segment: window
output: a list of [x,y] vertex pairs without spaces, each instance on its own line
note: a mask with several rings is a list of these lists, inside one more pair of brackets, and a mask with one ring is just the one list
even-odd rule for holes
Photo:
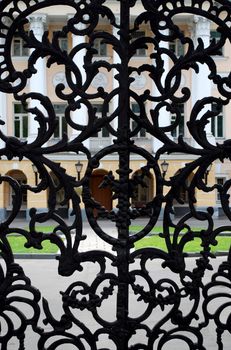
[[[136,31],[131,34],[132,36],[131,42],[134,42],[136,39],[141,38],[145,36],[145,32],[143,31]],[[142,57],[146,55],[146,49],[144,48],[138,48],[137,50],[136,48],[136,52],[134,56],[138,57]]]
[[20,138],[20,139],[27,138],[28,136],[28,114],[25,110],[22,104],[14,104],[14,136]]
[[68,51],[68,38],[59,38],[58,40],[60,49],[63,51]]
[[220,113],[216,116],[212,118],[211,123],[211,131],[214,137],[219,138],[223,138],[224,136],[224,125],[223,111],[222,107],[220,107],[216,104],[212,104],[212,111],[218,113],[218,112]]
[[[109,131],[106,127],[102,127],[100,131],[94,134],[93,137],[109,137],[110,134]],[[100,118],[102,117],[103,105],[103,104],[98,103],[98,104],[96,103],[94,104],[93,105],[93,106],[96,110],[96,115],[99,119]]]
[[[139,104],[135,103],[132,103],[131,108],[132,112],[137,115],[141,114],[140,113],[140,109]],[[146,137],[146,130],[143,128],[141,128],[137,134],[136,133],[135,137]],[[137,122],[134,120],[132,120],[131,125],[131,130],[134,131],[137,126]]]
[[64,104],[54,104],[54,110],[56,115],[56,119],[58,122],[54,132],[54,138],[56,138],[61,139],[64,133],[67,133],[67,123],[65,117],[65,113],[66,105]]
[[[221,33],[215,30],[211,30],[213,31],[210,31],[210,44],[213,41],[215,41],[215,44],[218,43],[221,37]],[[223,47],[218,50],[217,51],[214,55],[223,55],[223,48],[225,47]]]
[[17,36],[14,36],[12,46],[12,55],[15,56],[28,56],[29,52],[29,49],[26,47],[24,47],[25,43],[23,39],[19,36],[15,35]]
[[[223,186],[225,182],[225,178],[223,177],[217,177],[216,180],[216,184],[222,186]],[[220,192],[217,190],[216,195],[216,200],[219,201],[221,200]]]
[[[184,104],[181,104],[177,106],[177,114],[180,114],[180,116],[178,120],[178,124],[175,127],[171,132],[172,137],[174,137],[176,138],[181,135],[184,136]],[[176,113],[175,113],[171,115],[171,124],[174,124],[176,120]]]
[[59,48],[63,51],[67,51],[68,53],[68,38],[66,33],[65,35],[62,31],[62,28],[58,29],[60,30],[53,31],[53,39],[56,44],[58,41]]
[[[175,38],[177,39],[172,39],[172,40],[169,44],[169,50],[173,52],[174,52],[174,53],[177,57],[185,55],[184,54],[184,46],[179,38]],[[174,36],[175,35],[174,31],[170,31],[170,33],[169,34]],[[181,32],[181,34],[184,34],[184,32]]]
[[176,39],[172,42],[170,42],[169,47],[170,50],[174,52],[177,57],[185,55],[184,54],[184,46],[181,42],[180,39]]
[[106,57],[107,55],[107,44],[102,41],[104,40],[100,38],[96,38],[94,41],[94,46],[92,47],[97,50],[97,54],[96,54],[97,56]]

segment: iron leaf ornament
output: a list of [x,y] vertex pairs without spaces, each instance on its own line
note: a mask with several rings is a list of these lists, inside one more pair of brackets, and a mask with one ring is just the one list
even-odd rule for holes
[[[18,339],[15,349],[24,350],[27,331],[36,335],[36,349],[105,349],[132,350],[171,349],[173,342],[179,349],[206,350],[206,330],[212,324],[215,336],[214,349],[228,349],[223,336],[231,337],[231,302],[230,298],[231,270],[231,255],[214,272],[211,262],[215,257],[211,250],[221,233],[231,231],[229,198],[230,178],[222,185],[205,183],[205,174],[208,166],[217,160],[230,160],[231,154],[230,139],[220,143],[211,143],[205,128],[219,113],[220,109],[231,102],[230,75],[224,77],[219,72],[215,58],[231,38],[231,5],[229,1],[169,0],[116,1],[120,11],[118,16],[113,12],[110,1],[100,0],[1,0],[0,6],[0,94],[9,95],[23,107],[37,127],[35,138],[24,140],[6,133],[1,120],[0,138],[4,145],[0,149],[1,159],[25,161],[35,165],[38,171],[38,182],[35,186],[20,182],[7,175],[1,175],[1,185],[7,184],[12,190],[12,211],[0,225],[0,248],[1,254],[0,277],[0,342],[2,350],[9,349],[12,339]],[[27,248],[42,249],[46,240],[58,247],[58,273],[63,277],[76,276],[76,280],[61,292],[62,314],[59,320],[55,317],[49,304],[15,261],[9,239],[13,232],[25,238]],[[31,80],[38,72],[38,63],[45,62],[45,71],[61,66],[65,76],[65,83],[59,81],[54,89],[55,96],[66,105],[64,113],[68,128],[75,131],[73,139],[65,132],[60,139],[50,144],[57,126],[57,115],[51,95],[27,90]],[[180,105],[192,100],[192,91],[182,78],[186,71],[198,76],[203,66],[209,71],[209,78],[219,93],[219,97],[209,96],[197,100],[192,106],[187,125],[193,144],[181,136],[176,138],[170,137],[181,121]],[[206,46],[201,38],[194,40],[175,23],[175,17],[184,14],[198,19],[208,20],[216,26],[220,38]],[[91,195],[90,184],[93,172],[100,167],[100,162],[113,155],[117,160],[117,170],[108,172],[99,187],[111,189],[111,197],[117,204],[109,211]],[[68,5],[71,14],[61,29],[54,32],[45,31],[40,39],[30,26],[33,17]],[[14,221],[22,206],[22,197],[24,192],[37,194],[48,191],[48,206],[46,211],[30,208],[28,229],[14,227]],[[212,207],[198,211],[196,204],[196,190],[209,193],[215,190],[219,191],[222,208],[227,218],[227,226],[214,227],[214,211]],[[60,156],[65,153],[72,154],[75,161],[80,154],[86,158],[87,167],[79,181],[52,158],[53,154]],[[191,160],[182,169],[169,179],[163,178],[159,162],[165,155],[186,154]],[[81,242],[86,239],[82,206],[89,224],[99,238],[111,246],[111,251],[96,250],[81,251]],[[158,234],[166,245],[166,250],[152,247],[133,250],[135,244],[150,233],[162,215],[163,219],[162,231]],[[141,208],[132,205],[137,187],[147,188],[145,178],[153,177],[155,185],[155,195]],[[105,129],[113,139],[112,143],[93,153],[86,145],[86,141]],[[29,50],[26,65],[18,67],[11,53],[15,35],[23,41],[24,48]],[[135,136],[142,130],[161,144],[154,154],[135,141]],[[196,238],[200,239],[201,250],[194,260],[192,269],[188,268],[185,246]],[[93,91],[90,87],[97,74],[103,71],[112,75],[115,83],[111,88],[100,86]],[[174,203],[184,204],[180,190],[182,186],[188,198],[188,212],[177,221],[172,216]],[[96,59],[97,50],[96,45],[97,40],[108,46],[118,59],[114,62],[104,58]],[[59,203],[61,207],[71,203],[72,213],[68,222],[57,213],[57,198],[61,190],[64,195]],[[140,77],[143,73],[154,88],[139,91],[133,88],[134,74]],[[73,36],[84,39],[67,51],[60,46],[61,39]],[[77,278],[92,262],[98,273],[87,282]],[[132,179],[132,159],[134,155],[144,160],[140,170]],[[131,223],[145,215],[147,223],[135,233],[131,232]],[[174,122],[164,126],[161,121],[163,109],[176,115]],[[145,50],[146,59],[139,67],[132,62],[138,50]],[[184,49],[180,56],[166,45],[177,40]],[[50,220],[56,224],[52,232],[45,233],[38,227]],[[114,314],[101,313],[101,309],[108,301],[114,305]],[[84,313],[88,313],[97,327],[90,328],[84,320]],[[190,226],[191,219],[205,224],[199,231]],[[115,236],[102,224],[106,219],[116,230]],[[133,39],[143,26],[148,26],[148,33]],[[213,313],[209,307],[217,299],[222,300]],[[81,112],[87,109],[88,121],[82,124]],[[102,105],[100,118],[94,100],[100,100]],[[153,274],[153,266],[161,265],[161,275]],[[137,104],[139,112],[135,113],[131,107],[131,101]],[[101,20],[108,24],[108,30],[100,29]],[[21,305],[26,304],[31,311],[28,316]],[[171,63],[167,71],[165,66],[166,58]],[[108,340],[108,345],[102,345],[101,338]],[[135,7],[143,10],[134,16]],[[114,110],[108,107],[116,100]],[[226,319],[221,315],[225,309]],[[191,182],[186,181],[193,174]]]

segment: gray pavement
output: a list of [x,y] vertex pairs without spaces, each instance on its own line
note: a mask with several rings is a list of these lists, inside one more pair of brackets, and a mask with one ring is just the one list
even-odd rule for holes
[[[48,301],[51,313],[55,319],[59,320],[63,313],[62,298],[60,291],[64,291],[73,283],[77,281],[82,281],[91,284],[95,277],[99,271],[99,265],[91,263],[86,263],[82,272],[76,271],[71,277],[63,277],[58,274],[58,261],[54,260],[34,259],[21,259],[16,258],[16,260],[23,268],[25,273],[31,280],[32,285],[40,290],[42,297]],[[96,235],[87,222],[84,222],[84,227],[83,231],[87,238],[86,240],[81,242],[80,251],[99,250],[110,251],[111,247]],[[160,260],[156,259],[148,264],[150,275],[155,282],[161,279],[171,279],[180,285],[177,275],[173,274],[168,268],[162,269]],[[102,305],[100,312],[101,317],[113,322],[116,317],[116,295],[111,295]],[[216,343],[216,334],[214,324],[211,323],[203,332],[206,350],[218,350]],[[90,312],[75,310],[73,308],[72,313],[82,322],[93,331],[99,327]],[[131,317],[139,317],[147,305],[142,302],[137,302],[137,297],[130,290],[130,296],[129,311]],[[157,307],[152,313],[146,322],[149,327],[154,327],[166,312]],[[26,337],[25,350],[37,350],[37,345],[38,337],[29,329]],[[178,341],[171,341],[160,350],[188,350],[189,347]],[[103,349],[114,350],[115,348],[111,340],[101,336],[98,343],[98,349]],[[114,223],[109,223],[105,221],[100,221],[100,224],[106,232],[113,236],[117,236],[117,231]],[[212,261],[214,271],[209,271],[203,279],[204,283],[210,281],[212,272],[216,271],[220,263],[224,261],[225,257],[218,257]],[[231,338],[230,333],[226,332],[223,337],[224,339],[224,346],[223,350],[230,350]],[[140,331],[133,338],[131,342],[145,342],[145,332]],[[181,308],[183,313],[187,313],[192,305],[190,300],[188,299],[182,302]],[[195,261],[195,257],[187,258],[187,270],[192,271],[196,266]],[[39,325],[47,332],[52,330],[51,326],[43,324],[44,315],[42,311]],[[215,220],[215,227],[230,225],[226,219]],[[15,220],[13,227],[24,227],[28,224],[23,220]],[[12,340],[9,346],[9,350],[18,350],[17,343]],[[138,219],[134,224],[142,226],[147,223],[147,219]],[[115,268],[108,262],[106,268],[106,272],[115,272]],[[71,345],[67,345],[57,348],[60,350],[75,350]],[[220,305],[219,300],[212,304],[215,311]],[[195,220],[190,223],[192,227],[198,227],[198,223]],[[130,269],[135,269],[139,267],[136,260]],[[163,327],[167,330],[173,325],[167,324]],[[71,329],[70,332],[80,332],[76,329]],[[162,226],[161,220],[156,226]],[[206,223],[204,222],[200,225],[206,227]],[[46,223],[45,225],[51,225],[53,222]],[[86,344],[86,350],[91,348]],[[25,308],[25,313],[30,311]],[[199,314],[201,309],[199,306]],[[195,327],[197,322],[195,319]],[[42,306],[40,302],[41,310]]]
[[[90,284],[93,280],[98,272],[98,268],[96,264],[90,264],[83,272],[76,272],[73,276],[67,277],[60,277],[57,273],[58,262],[54,260],[47,261],[41,260],[20,259],[20,264],[23,268],[25,272],[31,279],[32,285],[39,288],[44,298],[48,301],[51,313],[55,319],[59,320],[63,313],[62,304],[62,298],[59,291],[65,291],[70,284],[79,280]],[[154,281],[158,280],[162,278],[166,279],[170,278],[180,285],[177,276],[168,269],[162,269],[160,260],[154,260],[150,266],[150,275]],[[115,308],[116,302],[116,298],[114,294],[107,299],[102,305],[100,309],[100,316],[113,322],[116,317],[116,312]],[[90,312],[72,309],[72,313],[76,318],[82,322],[93,331],[98,328],[96,323]],[[203,331],[206,350],[218,350],[216,343],[216,334],[213,323]],[[142,314],[147,305],[142,302],[137,302],[137,297],[130,291],[130,300],[129,307],[130,317],[137,317]],[[150,316],[146,322],[147,325],[152,328],[157,324],[170,308],[161,309],[157,307]],[[25,350],[37,349],[37,343],[38,337],[32,333],[29,328],[26,339],[26,345]],[[163,350],[188,350],[184,343],[177,341],[172,341],[167,345],[164,346]],[[98,349],[102,349],[115,350],[111,340],[100,337],[98,344]],[[224,342],[224,350],[230,350],[231,337],[230,333],[225,333],[223,338]],[[192,306],[192,302],[187,299],[181,304],[181,310],[185,315]],[[145,332],[140,332],[133,337],[133,341],[146,342]],[[44,318],[43,312],[40,319],[40,326],[45,329],[45,333],[53,330],[49,324],[45,326],[42,321]],[[195,258],[187,258],[187,267],[191,272],[195,265]],[[223,261],[223,257],[219,257],[212,262],[214,270],[217,270],[218,265]],[[73,350],[74,348],[68,345],[64,345],[58,349],[63,350]],[[13,341],[9,345],[9,350],[18,350]],[[209,272],[204,279],[205,283],[210,280],[212,272]],[[167,323],[162,328],[167,330],[175,327]],[[219,301],[213,303],[212,307],[215,311],[219,305]],[[80,332],[75,327],[67,332]],[[108,271],[113,272],[113,268],[108,266]],[[137,263],[135,262],[133,268],[137,268]],[[91,349],[87,345],[85,349]],[[193,323],[196,325],[197,321]],[[199,314],[201,309],[199,308]]]
[[[227,217],[223,216],[219,217],[214,217],[214,227],[229,225],[231,226],[231,222]],[[201,220],[191,219],[187,221],[192,227],[205,227],[207,226],[207,222]],[[18,227],[23,227],[27,226],[29,221],[28,221],[24,218],[16,218],[13,222],[11,226]],[[148,222],[148,218],[144,217],[145,218],[138,218],[132,221],[131,225],[144,225]],[[116,224],[107,220],[106,220],[101,219],[97,221],[105,226],[103,227],[109,227],[109,228]],[[43,224],[38,224],[46,226],[54,224],[54,221],[48,220]],[[70,217],[69,219],[65,219],[66,224],[71,224],[73,219]],[[89,227],[88,221],[83,219],[83,223],[84,227]],[[160,226],[163,224],[163,220],[158,220],[156,224],[156,226]],[[179,221],[180,219],[181,218],[177,217],[172,221],[175,223]]]

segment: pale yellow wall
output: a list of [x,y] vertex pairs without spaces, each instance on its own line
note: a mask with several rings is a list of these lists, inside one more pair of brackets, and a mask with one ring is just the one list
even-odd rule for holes
[[39,193],[36,193],[36,194],[29,191],[28,192],[28,208],[33,208],[31,207],[40,208],[47,208],[47,192],[46,190]]
[[[55,64],[50,68],[46,69],[47,77],[47,93],[49,97],[52,101],[57,103],[61,102],[56,95],[55,91],[55,87],[53,85],[53,78],[56,73],[64,71],[64,66],[59,66]],[[214,58],[216,62],[218,68],[218,72],[224,73],[230,70],[231,45],[227,41],[225,48],[225,53],[224,57],[220,57]],[[21,71],[26,68],[27,61],[23,58],[13,58],[15,67]],[[143,93],[147,89],[152,89],[152,82],[147,73],[144,73],[146,80],[146,84],[144,88],[139,90],[132,88],[135,92],[139,94]],[[64,24],[63,21],[55,24],[49,24],[48,28],[50,33],[49,37],[51,39],[53,31],[61,29]],[[106,69],[99,69],[107,74],[108,82],[106,89],[107,92],[111,91],[112,87],[112,73],[107,73]],[[185,86],[191,86],[191,75],[192,71],[191,70],[187,71],[182,71],[186,82]],[[131,64],[135,67],[139,67],[143,62],[144,58],[140,57],[136,57],[131,59]],[[191,108],[191,101],[186,103],[186,109],[185,111],[186,119],[188,119],[190,114]],[[12,104],[11,106],[12,96],[8,98],[8,113],[10,117],[13,115]],[[185,35],[190,35],[190,31],[189,26],[181,24],[180,27],[185,33]],[[108,62],[112,63],[112,50],[109,45],[108,54]],[[226,118],[227,125],[224,126],[227,133],[230,129],[231,131],[230,122],[229,123],[230,118]],[[111,27],[99,25],[97,29],[111,31]],[[8,128],[8,133],[13,135],[13,127],[12,123],[9,123]],[[87,92],[91,94],[96,92],[95,87],[90,86]],[[151,33],[148,29],[143,26],[139,30],[146,30],[147,35],[150,35]],[[71,34],[68,38],[69,42],[69,47],[71,47]],[[150,45],[148,51],[148,57],[152,49],[152,45]],[[213,94],[218,96],[216,89],[213,89]],[[186,127],[186,132],[185,136],[188,137],[190,136]],[[181,96],[180,90],[183,86],[178,90],[177,96]],[[149,108],[151,103],[147,103],[147,111]],[[225,107],[225,114],[227,114],[227,109],[230,107]],[[63,13],[64,15],[67,7],[63,7],[64,11]],[[137,7],[131,10],[137,12]],[[51,9],[46,9],[49,15]],[[117,7],[113,4],[113,9]],[[225,136],[229,138],[229,134]],[[69,11],[71,9],[68,7]],[[57,9],[57,14],[59,11]]]
[[[31,167],[31,163],[27,160],[20,162],[2,160],[0,173],[5,174],[11,170],[16,163],[19,169],[25,173],[28,179],[29,184],[34,185],[34,174]],[[52,80],[56,73],[64,71],[64,67],[53,64],[50,69],[46,69],[47,75],[47,90],[49,98],[56,103],[61,102],[56,95]],[[230,71],[231,57],[231,47],[230,43],[226,43],[224,53],[224,57],[220,57],[214,58],[217,64],[218,72],[225,73]],[[46,190],[39,194],[34,194],[28,191],[28,207],[33,207],[44,208],[47,204],[47,193]],[[197,191],[198,206],[205,206],[215,205],[215,191],[208,194],[198,190]],[[174,175],[185,163],[190,162],[186,155],[184,160],[174,160],[168,159],[169,167],[166,179]],[[13,135],[13,96],[8,94],[7,101],[8,135]],[[107,171],[112,170],[116,178],[118,178],[116,171],[118,167],[118,161],[111,159],[105,159],[101,161],[101,168]],[[62,166],[66,169],[69,175],[76,176],[75,164],[76,160],[73,156],[73,160],[60,160]],[[71,7],[65,6],[56,6],[56,16],[64,16],[74,12]],[[17,70],[23,71],[27,66],[27,59],[23,58],[14,58],[13,61]],[[229,118],[229,105],[225,109],[225,114],[227,117],[225,120],[225,127],[226,137],[230,137],[231,129],[231,118]],[[134,172],[142,166],[146,164],[145,160],[139,159],[131,160],[130,166]],[[152,89],[152,82],[147,73],[144,73],[147,83],[143,89],[138,90],[134,89],[137,94],[141,94],[147,89]],[[112,90],[112,73],[107,73],[106,68],[100,70],[107,74],[108,80],[108,84],[106,88],[107,93]],[[221,173],[230,177],[231,171],[231,166],[226,163],[221,165]],[[144,58],[139,57],[131,58],[131,66],[138,67],[144,62]],[[183,71],[187,86],[191,87],[192,79],[192,71]],[[50,23],[48,28],[50,32],[57,30],[61,29],[65,22],[60,22],[55,24]],[[0,184],[0,207],[3,206],[4,198],[7,195],[4,192],[4,186]],[[119,2],[113,1],[111,4],[113,14],[119,13]],[[135,15],[143,10],[141,3],[131,9],[131,14]],[[214,184],[214,179],[216,167],[214,166],[209,175],[208,182]],[[186,105],[186,109],[185,114],[188,119],[191,109],[191,100]],[[108,62],[112,64],[112,57],[113,53],[111,47],[109,47],[108,54]],[[182,30],[184,30],[186,35],[190,35],[190,28],[186,25],[181,25]],[[47,14],[52,16],[55,8],[51,7],[46,9]],[[145,30],[148,36],[150,34],[149,28],[143,26],[138,30]],[[100,25],[97,29],[108,30],[112,30],[107,26]],[[95,93],[97,89],[89,87],[88,93]],[[85,164],[81,173],[84,174],[86,167],[86,161],[81,161]],[[219,95],[215,88],[213,91],[213,95],[218,97]],[[150,44],[147,57],[151,53],[152,47]],[[69,44],[71,48],[71,35],[68,36]],[[151,107],[151,103],[147,103],[147,110]],[[167,186],[164,188],[165,193],[169,190]],[[28,85],[24,90],[28,92]],[[186,128],[186,137],[189,136]],[[180,96],[180,91],[177,95]],[[50,33],[50,39],[52,34]]]
[[[1,163],[1,172],[3,175],[7,173],[13,169],[17,169],[22,171],[26,175],[27,179],[27,183],[34,187],[35,183],[35,177],[31,166],[31,162],[25,160],[21,162],[3,161]],[[28,191],[28,208],[34,207],[41,208],[47,208],[47,190],[45,190],[40,193],[36,194]],[[211,206],[216,204],[215,195],[216,195],[215,191],[209,192],[211,193],[206,193],[197,189],[196,192],[196,197],[198,201],[196,205],[201,207],[206,207]],[[168,171],[166,175],[166,180],[175,175],[180,168],[184,167],[185,162],[186,164],[190,160],[179,161],[181,160],[166,160],[169,162],[169,166]],[[107,160],[103,160],[100,164],[100,169],[108,171],[112,171],[115,178],[118,178],[118,174],[115,172],[118,168],[118,161]],[[72,176],[76,177],[76,171],[75,167],[76,159],[75,160],[61,161],[61,166],[66,169],[66,173]],[[144,160],[140,159],[141,160],[131,160],[130,167],[133,171],[130,175],[130,179],[135,172],[147,164]],[[0,205],[5,208],[6,204],[6,196],[9,195],[5,192],[4,194],[5,187],[4,189],[3,183],[0,187]],[[209,174],[208,181],[208,185],[214,185],[214,175],[215,167],[213,167]],[[87,163],[81,160],[83,163],[83,169],[81,173],[81,177],[83,177],[85,173]],[[169,191],[169,187],[165,186],[164,189],[164,195]],[[154,175],[154,194],[155,192],[155,175],[151,169],[151,174]],[[159,163],[159,167],[162,161],[162,159]],[[231,173],[231,165],[229,170]],[[114,202],[114,206],[117,204]],[[83,207],[83,204],[80,205]]]

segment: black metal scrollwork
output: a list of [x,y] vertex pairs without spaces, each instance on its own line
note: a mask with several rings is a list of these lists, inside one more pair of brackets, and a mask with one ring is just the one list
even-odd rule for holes
[[[222,161],[230,158],[230,139],[215,145],[211,143],[206,132],[206,126],[219,112],[219,108],[231,103],[230,76],[224,77],[218,73],[214,57],[231,38],[231,6],[229,1],[195,0],[161,1],[142,0],[142,12],[131,23],[130,12],[139,2],[120,0],[120,19],[116,17],[107,2],[102,0],[77,1],[69,0],[2,0],[0,4],[0,90],[21,103],[39,125],[36,137],[31,141],[24,141],[0,131],[0,139],[6,143],[0,150],[0,156],[9,159],[28,160],[37,167],[39,175],[38,185],[20,184],[10,176],[1,176],[1,182],[7,182],[14,190],[12,213],[0,226],[1,263],[7,266],[0,269],[0,321],[7,325],[5,334],[0,336],[1,349],[8,349],[9,341],[15,336],[19,341],[18,349],[25,349],[24,336],[29,327],[39,336],[38,349],[56,349],[71,345],[77,349],[102,349],[98,339],[104,335],[111,343],[111,349],[169,349],[172,342],[189,349],[206,349],[204,331],[213,322],[217,335],[217,349],[223,349],[223,334],[231,334],[230,307],[231,258],[222,263],[208,284],[203,278],[211,268],[211,246],[216,245],[216,238],[223,231],[231,231],[231,225],[214,229],[213,219],[214,213],[211,207],[204,211],[196,209],[195,189],[208,193],[217,189],[220,194],[222,207],[228,219],[231,219],[229,197],[230,179],[222,185],[208,186],[203,179],[208,166],[218,159]],[[75,281],[62,294],[63,314],[60,320],[54,319],[47,300],[43,299],[44,327],[39,326],[41,293],[32,286],[29,279],[15,262],[8,238],[13,231],[27,238],[27,247],[42,248],[42,242],[47,240],[57,245],[60,251],[59,260],[59,275],[69,276],[78,271],[82,271],[87,263],[92,262],[98,265],[99,271],[91,282]],[[56,114],[51,98],[40,93],[27,91],[28,80],[36,73],[36,64],[41,58],[46,59],[46,68],[58,65],[63,67],[68,88],[61,82],[55,88],[56,97],[66,102],[65,117],[70,128],[76,130],[76,136],[70,140],[66,134],[56,144],[48,144],[56,128]],[[173,139],[170,134],[180,123],[179,105],[192,99],[190,88],[182,85],[182,72],[191,70],[197,74],[203,64],[210,71],[209,78],[217,88],[221,97],[206,96],[194,103],[187,126],[196,147],[190,144],[181,137]],[[40,42],[32,31],[28,31],[28,18],[33,14],[58,5],[68,5],[74,14],[62,29],[52,36],[45,32]],[[174,24],[174,16],[184,13],[196,15],[215,23],[220,34],[219,40],[205,47],[201,39],[195,42]],[[113,199],[117,201],[116,207],[109,212],[91,196],[90,181],[93,172],[105,157],[113,154],[117,156],[118,168],[115,173],[109,172],[101,186],[111,188]],[[16,228],[11,225],[20,209],[23,191],[38,193],[49,189],[48,212],[38,212],[35,207],[30,210],[29,230]],[[85,239],[80,204],[81,200],[84,204],[88,222],[99,237],[113,247],[112,253],[104,251],[79,251],[80,242]],[[62,167],[50,159],[49,155],[70,152],[74,155],[82,154],[86,156],[87,166],[84,176],[78,181]],[[159,162],[160,156],[181,152],[196,157],[168,181],[162,177]],[[164,213],[162,239],[166,242],[167,252],[154,247],[132,251],[134,244],[149,233],[156,224],[160,216],[161,208]],[[131,203],[137,184],[145,186],[144,177],[151,173],[155,179],[155,195],[143,208],[134,208]],[[27,65],[22,71],[17,71],[11,56],[11,45],[15,33],[25,41],[25,47],[31,49]],[[83,143],[104,127],[114,139],[112,144],[93,154]],[[112,74],[118,85],[110,91],[100,86],[95,93],[88,92],[90,85],[102,68]],[[134,142],[134,137],[142,128],[161,144],[156,153],[152,154]],[[94,60],[95,49],[94,44],[97,38],[102,39],[118,56],[117,62],[111,63],[103,59]],[[189,199],[188,212],[177,223],[171,218],[174,200],[181,204],[180,188],[183,184]],[[187,255],[184,251],[185,244],[197,237],[201,240],[201,251],[192,270],[187,269]],[[72,223],[68,224],[56,212],[56,194],[61,188],[65,191],[61,205],[72,202]],[[155,93],[147,89],[139,95],[132,87],[133,74],[146,74],[153,84]],[[73,34],[88,39],[67,52],[60,47],[58,39]],[[146,63],[138,67],[132,65],[132,58],[138,49],[149,48],[150,53]],[[116,309],[113,321],[109,321],[99,310],[106,300],[114,300]],[[139,155],[146,163],[137,175],[131,179],[131,154]],[[144,216],[148,217],[147,224],[137,233],[130,234],[131,221]],[[174,123],[161,126],[161,110],[171,111],[177,115]],[[178,56],[164,44],[177,40],[185,47],[184,54]],[[50,219],[57,224],[50,234],[41,233],[36,227]],[[89,312],[99,327],[95,330],[90,330],[81,318],[84,312]],[[152,35],[132,40],[132,36],[144,24],[150,28]],[[110,220],[117,229],[117,237],[104,229],[99,217]],[[118,31],[117,35],[97,29],[101,18]],[[85,107],[88,117],[86,125],[73,119],[72,112],[79,111],[79,116]],[[189,221],[193,218],[199,222],[207,222],[207,227],[199,232],[190,227]],[[163,269],[161,276],[152,276],[151,267],[161,261]],[[227,300],[212,313],[208,307],[218,298]],[[102,114],[100,119],[92,102],[96,99],[102,100]],[[20,303],[26,303],[33,311],[28,317],[20,309]],[[132,315],[137,301],[144,306],[138,316]],[[133,100],[139,105],[139,114],[134,113],[129,105]],[[84,76],[74,58],[83,57]],[[111,112],[108,107],[111,101],[117,99],[117,105]],[[164,65],[166,56],[171,65],[167,73]],[[51,177],[51,172],[57,177],[59,185],[55,185]],[[75,187],[82,187],[82,197],[75,191]],[[131,120],[136,123],[136,129],[131,129]],[[193,177],[189,185],[186,180],[193,173]],[[225,292],[217,291],[218,286],[225,288]],[[62,240],[58,232],[62,232],[66,239]],[[129,305],[131,293],[134,306]],[[217,112],[209,107],[216,104]],[[222,313],[228,310],[224,321]],[[36,107],[29,103],[36,100]],[[96,218],[95,209],[100,214]],[[203,316],[198,317],[200,309]],[[186,311],[182,306],[187,303]],[[26,297],[20,295],[26,291]]]

